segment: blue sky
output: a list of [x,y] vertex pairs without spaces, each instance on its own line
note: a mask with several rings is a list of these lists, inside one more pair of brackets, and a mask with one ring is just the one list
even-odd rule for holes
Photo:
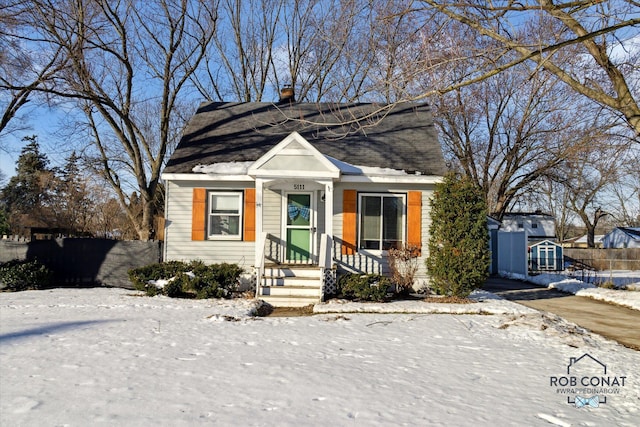
[[69,155],[71,147],[62,136],[55,134],[58,130],[64,114],[55,108],[43,107],[36,107],[34,108],[29,108],[19,112],[21,119],[21,124],[24,128],[11,134],[2,136],[2,149],[0,152],[0,169],[8,179],[15,174],[16,163],[19,157],[22,148],[26,143],[21,139],[26,136],[37,135],[41,149],[47,156],[50,162],[50,166],[55,166],[64,164],[65,158]]

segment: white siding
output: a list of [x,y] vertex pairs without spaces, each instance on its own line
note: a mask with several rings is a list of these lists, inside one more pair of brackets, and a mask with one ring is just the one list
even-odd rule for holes
[[[253,265],[255,253],[255,242],[215,240],[191,241],[191,224],[193,188],[202,187],[213,190],[242,190],[252,185],[245,182],[221,183],[217,186],[202,182],[167,181],[167,200],[165,246],[165,260],[201,260],[207,263],[217,263],[224,262],[237,263],[246,268]],[[346,188],[361,192],[388,193],[406,193],[410,191],[422,191],[422,250],[417,277],[417,288],[427,283],[425,260],[428,255],[428,246],[430,218],[430,199],[433,194],[434,185],[423,185],[395,184],[390,187],[384,184],[348,183],[337,183],[334,188],[333,235],[338,238],[342,237],[343,224],[342,219],[343,192]],[[263,231],[277,236],[281,235],[282,198],[280,190],[265,188],[263,192]],[[321,192],[316,191],[318,235],[324,232],[324,203],[320,199]],[[386,259],[384,263],[386,271]]]
[[280,238],[281,235],[282,199],[281,190],[273,190],[265,188],[263,191],[263,232],[271,234]]
[[[348,183],[340,183],[335,186],[334,193],[335,197],[334,204],[334,225],[333,230],[334,236],[341,238],[343,227],[342,209],[343,205],[343,192],[348,189],[360,192],[365,192],[382,193],[386,192],[393,193],[406,193],[410,191],[422,191],[422,251],[421,256],[418,262],[419,268],[416,277],[416,288],[420,288],[428,285],[428,277],[425,263],[428,252],[429,228],[431,221],[430,213],[431,205],[430,199],[433,197],[434,185],[426,185],[418,186],[406,184],[396,184],[391,187],[383,184],[372,184],[360,183],[356,184]],[[386,271],[388,267],[386,259],[382,268]]]
[[167,210],[165,214],[166,221],[165,240],[165,260],[178,260],[183,261],[200,260],[206,263],[220,263],[224,262],[235,263],[247,269],[253,264],[255,242],[217,240],[191,241],[192,208],[193,188],[205,188],[213,190],[242,190],[248,187],[248,183],[220,183],[220,186],[212,186],[202,182],[167,181]]
[[509,232],[526,231],[529,239],[538,239],[547,238],[551,239],[555,238],[555,222],[553,218],[545,217],[538,215],[517,216],[516,214],[503,218],[500,230]]
[[[603,241],[603,248],[640,248],[640,239],[632,237],[631,235],[626,233],[618,228],[616,228],[604,236]],[[640,230],[636,228],[632,228],[632,230]]]

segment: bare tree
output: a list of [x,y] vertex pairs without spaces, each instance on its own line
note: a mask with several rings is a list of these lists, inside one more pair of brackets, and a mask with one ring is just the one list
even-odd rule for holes
[[194,73],[191,78],[202,95],[211,100],[231,99],[244,102],[261,101],[268,87],[269,79],[273,72],[273,61],[281,15],[285,2],[281,0],[260,0],[244,2],[239,0],[221,0],[217,6],[219,16],[215,31],[212,35],[213,42],[205,54],[204,66],[205,70],[201,73]]
[[545,177],[537,182],[537,187],[538,191],[529,193],[525,196],[527,200],[528,206],[532,206],[553,216],[555,220],[555,235],[560,242],[576,236],[576,221],[578,218],[571,208],[569,200],[570,192],[569,188],[556,181],[551,177]]
[[[636,0],[582,0],[563,2],[555,2],[551,0],[507,0],[496,2],[475,1],[467,2],[431,0],[420,0],[426,6],[422,12],[429,16],[430,28],[444,28],[453,22],[467,27],[477,38],[492,41],[483,49],[466,50],[464,55],[454,55],[448,58],[439,58],[432,63],[435,68],[445,67],[445,72],[451,61],[466,61],[472,59],[481,65],[476,72],[425,92],[423,96],[430,95],[433,91],[442,93],[480,81],[524,62],[533,62],[538,70],[545,70],[554,75],[574,91],[602,105],[621,116],[636,135],[640,137],[640,107],[638,103],[638,78],[640,49],[626,50],[623,42],[638,34],[631,30],[640,24],[640,18],[637,13],[639,5]],[[522,25],[526,21],[532,25]]]
[[244,2],[237,0],[222,0],[220,6],[217,29],[211,47],[206,53],[205,70],[192,76],[195,85],[203,96],[209,100],[256,101],[273,101],[277,99],[279,89],[285,85],[295,87],[296,99],[313,102],[353,100],[372,90],[373,85],[369,74],[376,58],[375,37],[371,32],[376,26],[371,23],[377,16],[366,0],[306,0],[291,2],[284,0],[259,0]]
[[621,156],[619,168],[619,177],[618,181],[614,183],[612,190],[614,198],[619,208],[611,212],[611,216],[614,220],[616,226],[640,226],[640,167],[640,149],[634,147]]
[[23,1],[16,0],[0,7],[0,136],[24,130],[26,126],[17,124],[20,117],[19,112],[31,99],[32,95],[57,73],[65,65],[65,59],[61,49],[45,50],[34,49],[31,43],[30,37],[21,37],[21,31],[25,24],[22,20]]
[[589,247],[595,247],[595,230],[602,218],[613,213],[606,201],[607,191],[619,178],[621,161],[627,148],[623,145],[617,145],[609,140],[606,135],[597,135],[590,139],[582,141],[580,153],[566,162],[557,177],[558,182],[566,187],[569,205],[574,212],[579,216],[587,230],[587,243]]
[[[528,192],[541,178],[554,175],[558,166],[573,152],[574,134],[578,129],[581,113],[554,79],[543,73],[538,73],[529,78],[528,69],[513,69],[505,72],[498,78],[488,79],[466,88],[460,88],[436,99],[436,120],[446,155],[454,167],[460,169],[484,191],[490,213],[500,220],[516,201]],[[460,66],[460,74],[467,71],[466,66]]]
[[[43,35],[42,46],[61,50],[69,59],[68,66],[42,89],[52,96],[75,100],[85,117],[85,130],[93,146],[84,154],[94,158],[94,166],[112,188],[135,228],[139,238],[145,240],[153,237],[153,225],[160,174],[169,148],[175,143],[183,124],[176,122],[180,115],[180,96],[203,59],[215,30],[217,3],[191,0],[164,0],[150,3],[125,0],[115,2],[100,0],[31,0],[24,13],[31,18],[31,26]],[[136,189],[140,199],[131,200]]]
[[368,59],[372,53],[368,46],[371,37],[365,29],[368,25],[369,14],[363,13],[363,2],[359,0],[340,0],[324,1],[313,0],[306,2],[296,2],[292,7],[283,9],[283,30],[286,34],[286,58],[275,57],[276,73],[274,77],[275,84],[289,83],[295,88],[297,99],[314,102],[329,101],[339,102],[353,100],[364,91],[370,63]]

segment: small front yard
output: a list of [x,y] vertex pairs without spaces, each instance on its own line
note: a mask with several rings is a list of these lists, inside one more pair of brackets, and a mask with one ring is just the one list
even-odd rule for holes
[[[93,289],[61,289],[0,293],[0,425],[72,425],[284,425],[571,425],[634,425],[640,412],[640,382],[633,375],[640,363],[640,353],[588,333],[557,317],[513,308],[517,305],[476,292],[471,296],[480,302],[469,304],[437,304],[440,308],[449,306],[453,313],[475,306],[499,309],[508,314],[483,315],[430,314],[430,304],[418,301],[398,301],[385,304],[334,302],[316,307],[338,305],[353,310],[366,304],[368,311],[392,307],[410,314],[342,313],[320,314],[304,317],[254,318],[255,301],[244,299],[174,299],[162,296],[149,297],[135,291],[99,288]],[[598,408],[577,408],[567,403],[567,397],[549,385],[550,375],[563,375],[570,359],[587,353],[607,364],[608,374],[628,377],[628,383]]]

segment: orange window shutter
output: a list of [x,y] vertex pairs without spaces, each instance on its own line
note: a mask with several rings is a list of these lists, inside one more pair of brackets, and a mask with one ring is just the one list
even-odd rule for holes
[[416,247],[420,252],[422,244],[421,240],[422,232],[422,195],[420,191],[408,191],[407,210],[407,245],[411,247]]
[[343,236],[342,236],[344,243],[342,246],[342,254],[348,255],[352,255],[356,253],[357,231],[357,190],[344,190],[343,195]]
[[256,193],[255,189],[251,188],[247,188],[244,192],[244,207],[243,211],[244,217],[244,226],[243,241],[256,241],[256,215],[255,211],[256,197]]
[[201,241],[205,240],[206,228],[206,189],[202,188],[193,188],[192,215],[192,240],[197,241]]

